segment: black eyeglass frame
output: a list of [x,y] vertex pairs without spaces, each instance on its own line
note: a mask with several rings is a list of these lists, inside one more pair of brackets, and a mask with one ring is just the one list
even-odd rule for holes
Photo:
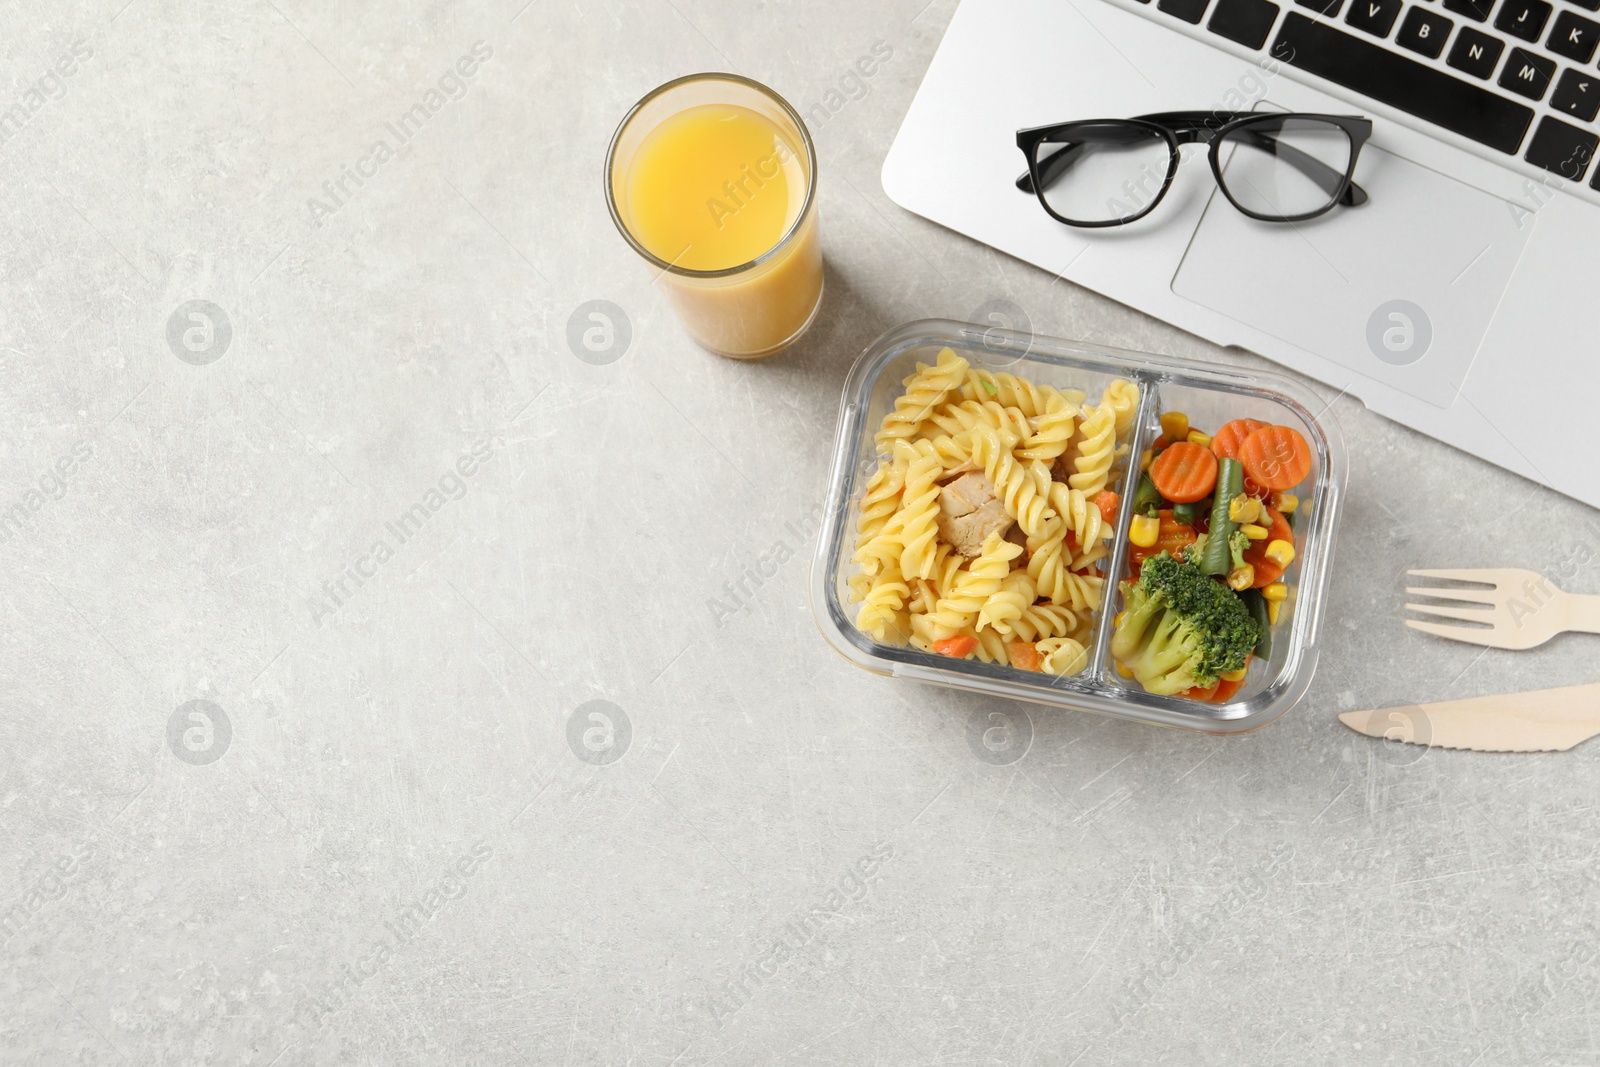
[[[1145,217],[1160,203],[1172,185],[1181,161],[1180,146],[1191,143],[1207,143],[1210,167],[1219,189],[1235,208],[1250,218],[1272,222],[1297,222],[1321,216],[1337,206],[1358,206],[1368,201],[1368,194],[1352,180],[1361,149],[1373,132],[1372,122],[1363,116],[1302,113],[1187,111],[1149,114],[1130,119],[1088,119],[1018,130],[1015,141],[1027,160],[1029,169],[1015,181],[1019,190],[1034,193],[1047,214],[1062,224],[1085,228],[1105,228],[1129,224]],[[1042,192],[1050,177],[1067,162],[1074,143],[1064,137],[1072,131],[1114,127],[1158,135],[1169,146],[1169,164],[1160,190],[1142,210],[1124,218],[1101,221],[1074,220],[1061,215],[1050,206]],[[1323,186],[1330,195],[1329,203],[1314,211],[1293,215],[1263,214],[1244,207],[1233,195],[1223,177],[1220,155],[1221,145],[1230,134],[1250,132],[1252,126],[1278,124],[1288,119],[1319,120],[1342,129],[1350,140],[1351,149],[1347,166],[1343,174],[1292,146],[1273,141],[1273,151]],[[1037,147],[1046,141],[1064,143],[1064,149],[1041,163],[1037,158]]]

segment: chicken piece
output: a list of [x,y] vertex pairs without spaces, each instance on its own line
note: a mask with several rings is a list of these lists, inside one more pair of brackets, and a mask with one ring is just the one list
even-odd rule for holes
[[1000,500],[992,499],[977,509],[964,515],[955,517],[941,513],[937,520],[939,533],[959,554],[968,557],[976,557],[981,553],[984,542],[991,533],[1004,531],[1015,523]]
[[957,518],[970,514],[996,498],[993,485],[983,473],[965,473],[941,488],[939,502],[942,513],[952,518]]

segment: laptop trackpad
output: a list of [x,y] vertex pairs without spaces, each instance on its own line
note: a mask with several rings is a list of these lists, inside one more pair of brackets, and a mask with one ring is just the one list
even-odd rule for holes
[[1370,145],[1363,152],[1355,179],[1371,194],[1367,205],[1337,209],[1319,218],[1295,224],[1259,222],[1240,213],[1218,192],[1211,199],[1171,286],[1175,293],[1440,408],[1454,402],[1533,225],[1525,205],[1516,205]]

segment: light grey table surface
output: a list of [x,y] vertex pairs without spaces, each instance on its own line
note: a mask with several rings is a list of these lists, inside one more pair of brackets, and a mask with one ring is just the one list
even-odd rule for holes
[[[0,12],[0,223],[1,511],[24,508],[0,543],[0,1060],[7,1064],[1593,1064],[1597,1062],[1595,744],[1557,755],[1498,756],[1381,746],[1338,725],[1336,711],[1597,679],[1593,639],[1570,636],[1531,653],[1481,653],[1404,629],[1400,591],[1407,566],[1518,564],[1574,572],[1569,589],[1597,591],[1592,512],[1336,399],[1353,464],[1319,672],[1302,706],[1259,734],[1222,740],[1035,707],[1027,755],[999,766],[974,754],[968,723],[1006,704],[861,673],[825,647],[807,608],[810,539],[846,368],[888,326],[1010,299],[1045,333],[1209,361],[1251,363],[905,214],[884,197],[876,174],[954,4],[627,2],[178,3],[108,0]],[[819,324],[793,351],[759,365],[724,361],[695,349],[607,218],[598,176],[614,123],[651,86],[687,71],[732,68],[770,83],[804,110],[839,103],[817,127],[828,291]],[[615,362],[585,363],[568,347],[568,318],[596,298],[622,308],[632,336]],[[579,760],[594,700],[621,708],[607,765]],[[724,619],[708,603],[769,552],[785,561]],[[414,104],[438,104],[402,151],[378,163],[371,148]],[[187,318],[193,299],[222,310],[230,336]],[[880,41],[894,54],[869,80],[849,72]],[[428,518],[402,540],[387,526],[420,502]],[[333,199],[323,189],[358,164],[371,175]],[[1575,448],[1600,443],[1600,418],[1571,430]]]

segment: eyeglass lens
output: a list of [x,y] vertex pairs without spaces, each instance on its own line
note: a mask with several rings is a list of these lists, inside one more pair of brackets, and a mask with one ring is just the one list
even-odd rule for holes
[[1262,216],[1289,218],[1314,214],[1330,207],[1342,189],[1352,153],[1351,137],[1343,128],[1323,120],[1294,117],[1285,117],[1248,125],[1229,132],[1218,147],[1222,182],[1235,203],[1246,211]]
[[1080,124],[1060,135],[1061,140],[1041,142],[1035,149],[1042,199],[1058,216],[1082,223],[1113,222],[1142,214],[1160,194],[1170,169],[1171,155],[1168,141],[1154,130],[1112,122]]

